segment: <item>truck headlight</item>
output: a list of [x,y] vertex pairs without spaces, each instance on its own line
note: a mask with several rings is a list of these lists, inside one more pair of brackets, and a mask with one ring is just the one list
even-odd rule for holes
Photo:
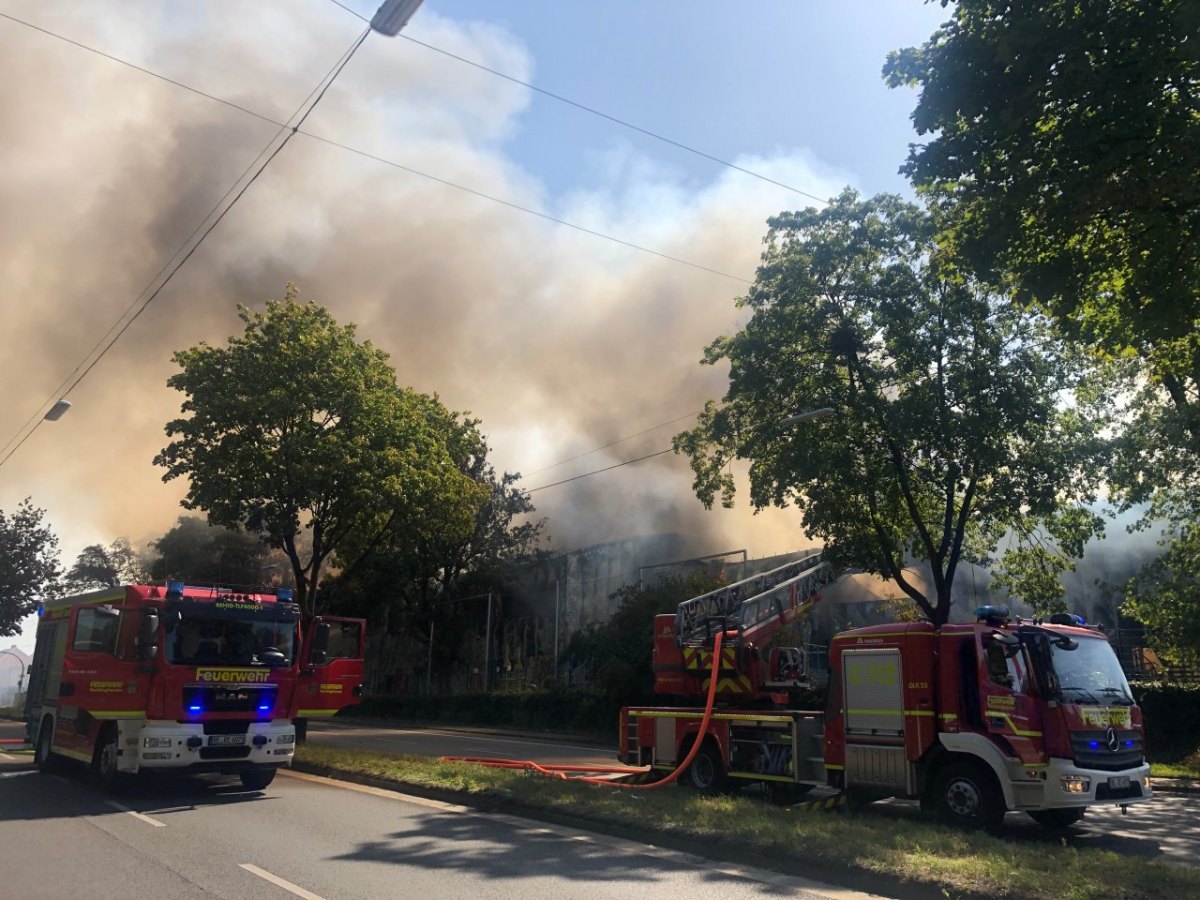
[[286,734],[276,737],[275,743],[279,745],[290,744],[294,744],[295,740],[295,734]]
[[173,739],[169,737],[144,737],[142,743],[143,748],[171,748]]
[[1063,775],[1061,778],[1061,786],[1063,791],[1069,793],[1088,793],[1090,789],[1090,778],[1084,776],[1074,775]]

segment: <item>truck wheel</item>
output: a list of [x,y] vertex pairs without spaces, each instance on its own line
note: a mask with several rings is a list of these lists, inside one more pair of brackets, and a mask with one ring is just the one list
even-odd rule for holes
[[47,717],[42,723],[39,729],[37,743],[35,749],[35,763],[39,771],[45,774],[56,772],[58,768],[59,757],[51,749],[54,725],[53,720]]
[[1071,807],[1032,811],[1028,811],[1028,815],[1037,823],[1047,829],[1058,830],[1066,828],[1077,823],[1082,820],[1086,811],[1086,807]]
[[272,768],[266,769],[257,769],[245,770],[239,773],[239,775],[242,785],[248,790],[256,790],[261,791],[271,784],[276,774],[276,769]]
[[933,784],[933,805],[940,819],[946,824],[960,828],[998,830],[1002,823],[1005,809],[991,773],[970,762],[956,761],[948,764],[938,773]]
[[106,728],[101,730],[95,745],[91,767],[92,780],[104,790],[112,790],[116,788],[119,782],[120,776],[118,769],[118,736],[115,728]]
[[727,782],[720,754],[711,743],[705,742],[700,748],[683,776],[683,782],[696,791],[707,794],[716,793],[724,789]]

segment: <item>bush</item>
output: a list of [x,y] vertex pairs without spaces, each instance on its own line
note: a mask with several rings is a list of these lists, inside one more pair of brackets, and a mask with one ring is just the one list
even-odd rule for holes
[[497,693],[442,696],[398,697],[367,696],[360,705],[345,709],[345,715],[398,719],[404,721],[494,727],[553,732],[575,732],[615,741],[620,702],[596,690],[556,688],[517,694]]
[[1158,682],[1139,682],[1132,685],[1135,698],[1143,713],[1150,756],[1157,761],[1171,761],[1195,752],[1200,745],[1200,684],[1170,684]]

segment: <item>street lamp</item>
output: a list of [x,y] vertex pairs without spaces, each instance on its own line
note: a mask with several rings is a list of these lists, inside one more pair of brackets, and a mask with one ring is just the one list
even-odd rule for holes
[[10,649],[6,650],[0,650],[0,655],[8,654],[17,659],[21,666],[21,673],[17,682],[17,692],[19,693],[22,687],[22,683],[26,673],[26,668],[24,660],[21,656],[17,655],[13,650]]
[[71,402],[63,398],[58,400],[44,416],[43,419],[47,421],[56,421],[71,408]]
[[379,8],[369,24],[372,29],[387,36],[396,36],[420,6],[423,0],[386,0]]

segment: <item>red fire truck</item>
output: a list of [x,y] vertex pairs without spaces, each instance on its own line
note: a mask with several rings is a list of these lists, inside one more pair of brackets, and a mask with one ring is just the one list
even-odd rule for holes
[[88,763],[96,780],[108,787],[120,776],[150,771],[179,770],[237,773],[246,789],[261,790],[271,782],[277,769],[291,764],[296,737],[293,721],[332,715],[361,694],[365,631],[363,619],[316,617],[302,634],[300,614],[289,589],[258,593],[169,582],[165,585],[135,585],[99,590],[46,603],[40,614],[25,709],[27,732],[39,769],[49,770],[63,757]]
[[714,633],[726,635],[717,671],[717,703],[707,733],[699,735],[703,709],[676,706],[629,708],[622,710],[619,759],[628,764],[673,769],[699,739],[703,742],[682,781],[707,792],[749,781],[805,789],[825,785],[864,799],[893,796],[917,799],[951,824],[997,827],[1007,810],[1023,810],[1049,828],[1078,822],[1089,805],[1142,803],[1151,797],[1142,718],[1117,659],[1103,634],[1063,616],[1047,622],[1012,620],[1002,607],[980,607],[975,623],[937,626],[921,623],[872,626],[836,634],[828,654],[828,703],[824,713],[782,708],[783,689],[814,681],[811,652],[767,648],[768,637],[819,599],[819,588],[833,576],[830,567],[815,556],[682,603],[674,616],[658,616],[654,647],[656,691],[692,700],[708,689]]

